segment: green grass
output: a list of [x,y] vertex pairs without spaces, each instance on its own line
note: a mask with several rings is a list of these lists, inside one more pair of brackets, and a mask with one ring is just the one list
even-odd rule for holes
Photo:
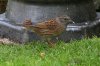
[[[91,39],[84,39],[80,41],[73,41],[69,43],[59,42],[57,44],[54,48],[49,48],[47,44],[44,44],[40,42],[35,42],[27,43],[27,45],[0,45],[0,66],[100,66],[100,39],[98,38],[95,38]],[[41,55],[42,53],[42,57]]]

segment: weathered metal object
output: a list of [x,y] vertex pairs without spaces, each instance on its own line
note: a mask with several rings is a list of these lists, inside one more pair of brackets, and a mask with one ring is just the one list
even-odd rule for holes
[[[93,20],[95,19],[96,15],[96,13],[93,2],[92,0],[86,0],[88,1],[84,0],[80,0],[82,1],[76,0],[65,0],[68,1],[63,4],[47,3],[48,4],[44,3],[46,4],[39,2],[40,3],[35,3],[34,1],[40,1],[38,0],[32,0],[33,2],[30,3],[31,2],[27,0],[23,2],[22,2],[15,0],[9,0],[8,5],[7,14],[7,18],[8,18],[13,21],[15,22],[15,24],[21,23],[22,25],[22,23],[25,19],[29,19],[29,18],[33,20],[31,21],[35,23],[38,22],[52,18],[54,18],[58,16],[68,15],[69,16],[76,22],[84,22],[90,20],[94,21]],[[29,3],[25,2],[28,1]],[[49,1],[54,1],[52,0],[51,0]],[[22,1],[24,0],[20,0]]]
[[[34,23],[36,23],[53,18],[60,16],[62,16],[66,15],[70,16],[75,23],[76,24],[72,24],[68,26],[66,26],[66,30],[63,34],[58,37],[59,40],[68,41],[76,39],[80,39],[84,37],[85,37],[86,34],[91,33],[95,34],[96,33],[92,31],[96,29],[95,27],[95,23],[94,25],[95,21],[97,26],[99,24],[99,20],[96,21],[97,20],[95,20],[97,16],[96,13],[95,8],[93,2],[93,0],[61,0],[63,1],[57,0],[58,1],[54,0],[24,0],[26,1],[22,0],[9,0],[8,3],[6,15],[6,18],[1,19],[0,23],[1,27],[0,30],[0,34],[2,37],[6,37],[17,42],[20,42],[21,43],[30,41],[35,40],[41,40],[41,37],[40,37],[33,33],[29,31],[26,32],[21,25],[22,25],[23,21],[26,19],[31,19],[34,25]],[[88,22],[88,25],[84,25],[84,24]],[[9,23],[9,27],[8,25]],[[86,27],[83,27],[84,26]],[[93,27],[90,27],[91,26]]]

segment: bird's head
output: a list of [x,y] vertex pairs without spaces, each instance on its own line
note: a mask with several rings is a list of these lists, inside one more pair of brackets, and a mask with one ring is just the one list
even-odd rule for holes
[[56,19],[57,21],[62,23],[66,25],[66,24],[70,24],[75,22],[68,16],[60,16],[62,17],[57,17]]

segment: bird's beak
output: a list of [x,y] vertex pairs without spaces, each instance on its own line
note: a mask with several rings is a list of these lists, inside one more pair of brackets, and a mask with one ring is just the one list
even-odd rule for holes
[[70,23],[74,24],[75,22],[73,20],[69,20],[69,24]]
[[27,30],[27,28],[26,27],[22,27],[23,30]]

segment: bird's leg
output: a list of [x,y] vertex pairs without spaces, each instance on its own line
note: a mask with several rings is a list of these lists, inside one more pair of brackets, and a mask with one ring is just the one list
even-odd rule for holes
[[59,39],[57,36],[56,38],[57,42]]
[[50,47],[54,47],[55,43],[53,42],[52,42],[51,38],[48,38],[46,39],[48,44]]
[[41,37],[41,40],[44,44],[46,41],[47,40],[43,37]]

